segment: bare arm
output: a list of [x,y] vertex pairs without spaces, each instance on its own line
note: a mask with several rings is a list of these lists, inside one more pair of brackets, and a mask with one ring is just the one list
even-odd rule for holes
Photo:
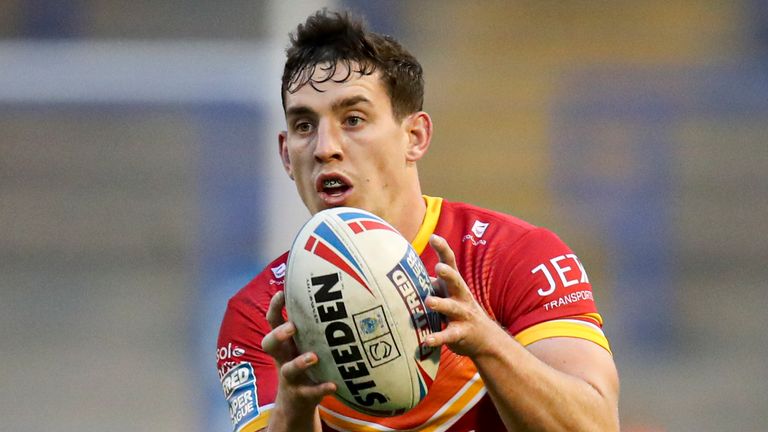
[[446,344],[453,351],[472,359],[485,383],[489,394],[507,428],[516,431],[618,431],[618,376],[611,355],[603,348],[589,341],[572,338],[555,338],[538,341],[525,348],[488,316],[474,298],[457,270],[454,255],[444,239],[435,236],[429,241],[442,260],[436,267],[437,279],[447,294],[447,298],[429,297],[426,305],[449,317],[449,325],[427,341],[432,346]]

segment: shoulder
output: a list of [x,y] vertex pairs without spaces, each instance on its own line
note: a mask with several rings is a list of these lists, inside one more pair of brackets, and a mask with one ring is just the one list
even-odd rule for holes
[[472,241],[479,242],[484,239],[484,243],[493,240],[494,242],[501,241],[509,245],[537,232],[548,232],[548,230],[541,228],[515,216],[465,203],[443,200],[442,209],[436,230],[439,235],[450,234],[458,237],[461,242]]
[[447,239],[457,257],[457,261],[466,277],[471,277],[475,274],[482,275],[487,284],[495,286],[507,284],[512,276],[519,281],[522,274],[529,273],[540,265],[572,255],[572,250],[551,230],[537,226],[514,216],[468,204],[445,202],[435,233]]
[[227,314],[237,311],[245,312],[257,310],[265,312],[273,295],[277,292],[283,289],[285,281],[285,275],[288,253],[286,252],[279,257],[268,264],[247,284],[228,300]]

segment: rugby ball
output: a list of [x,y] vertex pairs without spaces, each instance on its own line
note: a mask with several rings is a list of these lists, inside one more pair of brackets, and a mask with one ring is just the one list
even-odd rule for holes
[[438,313],[427,308],[423,301],[433,290],[425,266],[408,241],[388,223],[369,212],[349,207],[340,207],[322,211],[313,216],[298,233],[290,250],[287,264],[285,290],[287,315],[297,328],[294,339],[301,352],[315,351],[320,361],[309,369],[310,378],[317,382],[335,381],[337,387],[336,398],[356,410],[370,415],[389,416],[401,414],[417,405],[425,396],[437,373],[440,350],[426,346],[425,342],[428,335],[441,329],[441,321]]

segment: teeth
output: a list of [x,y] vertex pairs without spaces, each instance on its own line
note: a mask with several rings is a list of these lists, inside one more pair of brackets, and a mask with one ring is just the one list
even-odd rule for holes
[[323,181],[323,186],[327,188],[332,188],[341,187],[345,185],[339,180],[337,179],[327,179]]

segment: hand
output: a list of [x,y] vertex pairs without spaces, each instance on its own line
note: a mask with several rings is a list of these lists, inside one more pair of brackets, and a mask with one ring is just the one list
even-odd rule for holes
[[314,352],[300,353],[293,340],[293,335],[297,332],[294,323],[284,320],[282,312],[285,305],[285,296],[281,290],[272,297],[267,315],[267,319],[272,329],[263,339],[262,346],[265,352],[274,358],[279,368],[279,374],[278,403],[282,403],[283,407],[291,410],[298,409],[299,413],[307,409],[312,416],[315,408],[323,397],[336,392],[336,385],[331,382],[316,384],[308,377],[307,370],[319,360]]
[[441,293],[444,297],[430,296],[426,299],[426,305],[432,309],[444,315],[448,321],[447,326],[441,331],[433,334],[427,338],[427,345],[434,347],[445,344],[455,353],[471,357],[478,356],[490,350],[501,329],[494,320],[490,318],[473,296],[466,283],[458,271],[454,254],[446,240],[440,236],[432,235],[429,241],[437,253],[440,261],[435,267],[435,273],[437,277],[432,281],[436,286],[436,292]]

